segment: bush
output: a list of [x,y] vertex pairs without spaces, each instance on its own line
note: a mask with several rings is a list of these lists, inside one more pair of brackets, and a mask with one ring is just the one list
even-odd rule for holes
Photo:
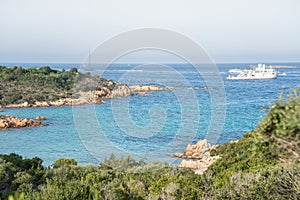
[[38,158],[27,159],[15,154],[5,155],[0,155],[0,198],[6,199],[10,194],[12,198],[19,198],[19,194],[23,195],[25,199],[299,199],[300,193],[300,169],[298,153],[300,146],[296,146],[299,136],[299,98],[297,94],[285,101],[276,103],[271,108],[266,116],[259,125],[257,129],[245,134],[242,139],[237,142],[231,142],[221,145],[210,154],[221,155],[220,159],[208,168],[203,175],[196,175],[192,170],[174,168],[162,163],[153,163],[147,164],[142,160],[138,162],[130,157],[117,158],[113,155],[98,166],[77,166],[77,162],[70,158],[61,158],[54,162],[54,168],[45,169],[41,166],[42,160]]
[[60,158],[56,160],[53,165],[54,168],[58,168],[60,167],[73,165],[77,165],[77,161],[75,159],[69,158]]

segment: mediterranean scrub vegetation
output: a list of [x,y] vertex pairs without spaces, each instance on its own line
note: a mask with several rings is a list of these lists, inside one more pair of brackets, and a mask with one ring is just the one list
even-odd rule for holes
[[38,158],[27,159],[15,154],[5,155],[0,155],[0,199],[11,199],[300,199],[300,97],[295,89],[285,101],[282,96],[270,106],[267,114],[258,125],[256,129],[247,133],[238,141],[226,143],[211,151],[212,155],[221,155],[220,159],[213,164],[201,175],[194,174],[192,170],[171,167],[164,163],[146,163],[142,160],[136,161],[129,157],[116,158],[113,154],[97,166],[78,166],[74,159],[66,158],[60,158],[50,167],[42,167],[42,160]]
[[[38,69],[34,68],[27,68],[17,67],[9,68],[4,66],[0,66],[0,105],[16,104],[21,103],[28,102],[29,104],[33,104],[37,101],[54,101],[63,98],[73,97],[74,90],[86,92],[94,90],[97,87],[106,87],[111,90],[117,83],[101,78],[97,75],[92,75],[88,73],[80,73],[76,68],[72,68],[68,71],[63,70],[61,71],[52,69],[48,66],[45,66]],[[84,84],[78,85],[74,89],[74,82],[80,79],[85,79]],[[93,83],[97,83],[96,87]]]

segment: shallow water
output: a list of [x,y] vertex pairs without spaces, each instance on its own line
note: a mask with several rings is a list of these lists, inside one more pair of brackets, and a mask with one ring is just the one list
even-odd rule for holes
[[[190,87],[203,87],[207,86],[202,77],[191,66],[180,64],[159,68],[142,68],[135,65],[114,65],[104,71],[103,77],[130,84],[151,83],[168,86],[176,87],[176,90],[157,92],[149,92],[147,96],[137,96],[107,100],[105,104],[80,106],[75,108],[68,107],[4,109],[3,114],[13,115],[26,118],[33,118],[41,115],[47,118],[46,122],[50,126],[40,127],[31,127],[19,129],[0,130],[0,154],[14,152],[26,157],[38,156],[44,160],[44,165],[49,165],[59,157],[73,157],[81,164],[96,164],[113,152],[120,155],[132,155],[136,157],[146,156],[149,161],[162,160],[170,163],[177,161],[170,158],[168,154],[183,151],[188,143],[205,138],[211,122],[211,110],[213,106],[211,98],[212,91],[191,90]],[[228,70],[237,67],[247,68],[248,64],[221,64],[217,65],[224,84],[226,98],[219,103],[226,106],[226,114],[224,123],[220,133],[215,133],[218,144],[235,139],[239,139],[244,133],[255,128],[257,124],[265,114],[261,109],[268,106],[270,102],[276,99],[283,88],[289,88],[299,86],[300,80],[300,63],[288,63],[299,67],[291,69],[278,69],[279,72],[285,72],[287,76],[280,76],[276,79],[270,80],[242,81],[230,81],[226,80]],[[77,64],[53,64],[49,66],[59,69],[80,66]],[[45,64],[26,64],[26,67],[32,66],[39,67]],[[211,127],[212,132],[217,127]],[[12,66],[16,64],[8,64]]]

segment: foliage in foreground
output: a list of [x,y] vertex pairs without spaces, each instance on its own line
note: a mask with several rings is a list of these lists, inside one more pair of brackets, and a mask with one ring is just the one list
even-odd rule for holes
[[285,101],[281,99],[273,104],[266,116],[259,124],[257,129],[245,134],[242,139],[237,142],[225,143],[211,153],[220,155],[221,159],[215,163],[202,175],[195,175],[192,170],[174,168],[162,163],[154,163],[146,164],[142,160],[138,162],[129,157],[125,157],[117,159],[113,155],[98,166],[78,166],[74,159],[60,159],[54,163],[54,168],[44,168],[39,158],[26,159],[14,154],[0,156],[0,184],[1,198],[7,198],[9,194],[11,199],[132,199],[300,199],[300,174],[299,155],[300,147],[299,143],[300,127],[300,98],[297,90]]

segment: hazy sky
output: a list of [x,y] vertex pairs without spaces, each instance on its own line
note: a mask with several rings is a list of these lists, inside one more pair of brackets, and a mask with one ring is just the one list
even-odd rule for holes
[[105,1],[99,0],[17,0],[0,0],[0,11],[1,15],[0,22],[0,62],[82,62],[86,57],[89,51],[102,42],[122,32],[145,27],[170,29],[186,35],[204,47],[215,62],[237,62],[300,61],[300,0],[184,0],[109,0]]

